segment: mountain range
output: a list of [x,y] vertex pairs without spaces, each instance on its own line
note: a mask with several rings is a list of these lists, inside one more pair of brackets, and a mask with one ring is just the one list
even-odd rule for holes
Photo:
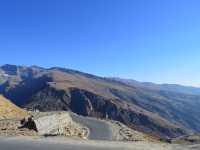
[[80,115],[119,121],[136,130],[140,131],[162,138],[171,138],[194,133],[196,134],[200,132],[200,112],[199,108],[200,104],[200,88],[182,86],[180,85],[146,83],[131,80],[116,78],[107,78],[89,74],[74,70],[57,67],[45,68],[34,66],[29,67],[12,65],[7,64],[0,67],[0,93],[17,105],[25,108],[29,110],[50,111],[58,111],[69,110]]
[[157,84],[150,82],[141,82],[131,79],[112,78],[109,78],[117,81],[124,82],[126,84],[135,86],[140,87],[156,90],[168,91],[180,93],[187,94],[196,95],[200,95],[200,88],[191,86],[187,86],[175,84]]

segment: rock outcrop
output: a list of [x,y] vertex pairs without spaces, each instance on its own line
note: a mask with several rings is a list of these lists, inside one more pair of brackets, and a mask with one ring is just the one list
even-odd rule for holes
[[83,138],[87,138],[89,130],[87,128],[80,125],[74,122],[68,112],[48,112],[44,113],[38,112],[37,113],[33,113],[33,117],[32,115],[30,119],[30,117],[24,121],[23,120],[23,124],[21,128],[27,128],[33,130],[34,130],[39,134],[37,135],[46,136],[71,136]]

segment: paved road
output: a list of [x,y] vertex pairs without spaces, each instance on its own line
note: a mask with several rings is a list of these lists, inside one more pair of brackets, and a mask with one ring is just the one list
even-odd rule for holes
[[0,137],[0,150],[200,150],[200,145],[182,146],[170,145],[147,143],[138,142],[134,143],[113,142],[97,141],[89,141],[75,140],[63,138],[43,138],[33,139],[29,137],[29,138],[20,137],[16,138]]
[[117,144],[104,144],[104,142],[86,141],[75,140],[65,139],[50,138],[40,139],[34,139],[14,138],[0,137],[0,150],[132,150],[132,149],[128,143],[128,145],[124,144],[120,145],[122,144],[115,145]]
[[112,130],[109,124],[105,122],[94,118],[84,117],[77,115],[72,113],[71,116],[74,121],[83,125],[89,128],[90,129],[90,133],[88,138],[94,140],[105,140],[110,141],[108,140],[113,140],[113,135]]
[[60,144],[44,143],[27,142],[17,141],[19,142],[15,141],[10,142],[8,141],[0,141],[0,150],[105,150],[108,148],[99,148],[94,146],[86,145],[81,145],[73,144],[73,145],[69,143],[70,144]]
[[173,146],[173,150],[200,150],[200,144],[196,144],[194,145],[185,145],[181,146],[179,145],[175,145]]

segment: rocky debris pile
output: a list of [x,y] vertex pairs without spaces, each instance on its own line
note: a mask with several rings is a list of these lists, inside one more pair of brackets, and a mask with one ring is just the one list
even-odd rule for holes
[[30,117],[23,120],[23,123],[22,128],[26,128],[31,129],[35,131],[40,135],[45,136],[70,136],[79,137],[84,139],[87,138],[89,130],[87,128],[80,125],[76,123],[71,119],[70,115],[66,112],[38,112],[37,113],[33,113],[33,116]]
[[38,135],[37,132],[33,131],[35,130],[30,130],[26,128],[20,128],[21,125],[20,120],[16,119],[2,119],[4,120],[0,120],[0,135],[3,136],[36,136]]
[[80,138],[85,139],[88,137],[89,133],[89,129],[76,123],[71,119],[70,115],[66,112],[37,112],[30,112],[31,115],[27,116],[23,119],[16,118],[8,119],[0,119],[0,135],[5,136],[59,136],[76,137]]
[[147,135],[132,129],[121,123],[117,121],[109,120],[107,120],[108,122],[112,127],[111,130],[112,128],[113,132],[112,130],[114,138],[115,139],[119,141],[136,141],[134,142],[139,141],[148,141],[149,139]]

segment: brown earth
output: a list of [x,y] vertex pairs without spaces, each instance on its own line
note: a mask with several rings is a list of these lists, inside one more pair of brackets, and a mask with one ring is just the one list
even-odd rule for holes
[[26,111],[18,107],[11,102],[7,99],[1,95],[0,96],[0,119],[7,119],[18,118],[22,118],[27,116],[29,114]]

